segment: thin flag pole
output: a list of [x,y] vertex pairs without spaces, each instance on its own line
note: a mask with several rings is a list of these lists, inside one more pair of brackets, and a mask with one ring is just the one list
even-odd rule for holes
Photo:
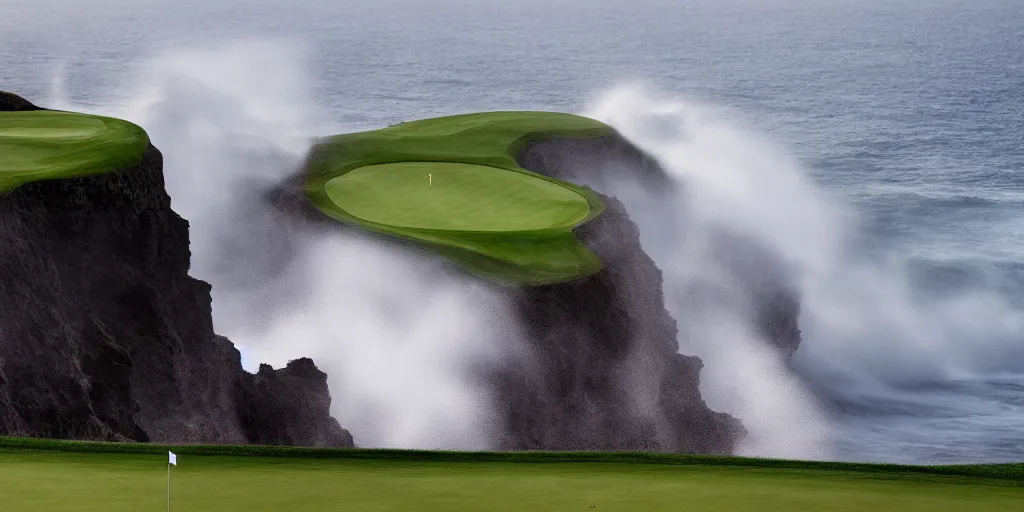
[[171,467],[172,465],[176,465],[176,455],[172,452],[168,451],[167,472],[167,512],[170,512],[170,489]]

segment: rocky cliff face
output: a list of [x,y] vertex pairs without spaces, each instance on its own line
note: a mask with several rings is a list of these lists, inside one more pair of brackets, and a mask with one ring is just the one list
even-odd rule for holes
[[677,325],[665,308],[661,288],[661,272],[639,247],[639,232],[618,201],[605,196],[607,212],[577,230],[579,237],[604,262],[604,269],[595,275],[569,283],[510,290],[532,354],[527,361],[516,361],[495,373],[495,399],[502,409],[504,432],[499,445],[511,450],[635,450],[698,453],[731,453],[735,442],[745,432],[737,419],[712,411],[704,404],[699,391],[699,372],[703,364],[698,358],[678,354]]
[[[518,157],[520,165],[528,169],[589,187],[599,192],[615,196],[623,186],[638,187],[647,203],[648,214],[664,217],[679,214],[670,205],[682,196],[676,189],[687,185],[672,181],[658,163],[619,135],[614,134],[604,138],[584,140],[541,140],[528,144]],[[801,339],[797,322],[800,311],[799,299],[793,277],[779,256],[750,238],[720,230],[712,234],[708,244],[713,250],[717,264],[725,270],[741,288],[732,298],[747,302],[739,309],[751,312],[752,322],[763,339],[777,349],[784,358],[789,358],[798,347]],[[631,235],[628,242],[621,246],[628,252],[639,250],[639,241],[635,246]],[[617,214],[628,217],[622,204],[613,200]],[[623,173],[630,173],[632,177],[624,181]],[[689,297],[688,300],[705,301],[699,297]],[[703,294],[698,288],[691,294]],[[587,237],[585,225],[581,233]]]
[[[255,376],[241,370],[240,355],[230,341],[213,333],[209,284],[189,277],[188,223],[173,211],[164,188],[161,153],[151,145],[138,165],[113,174],[27,184],[0,198],[0,435],[180,443],[250,443],[320,446],[352,446],[352,438],[330,415],[326,376],[308,359],[299,359],[276,371],[265,364]],[[37,108],[17,96],[0,93],[0,110],[24,110]]]
[[[661,272],[641,246],[639,229],[622,202],[613,197],[625,181],[640,188],[655,214],[664,206],[664,215],[673,214],[668,201],[676,185],[656,162],[618,135],[589,140],[541,140],[528,144],[517,157],[521,167],[589,187],[600,193],[607,206],[605,213],[575,230],[578,236],[603,261],[603,271],[569,283],[533,287],[495,286],[496,292],[505,296],[522,331],[523,350],[512,349],[499,364],[483,370],[498,421],[492,436],[496,448],[506,450],[635,450],[693,453],[730,454],[746,432],[739,419],[709,409],[699,390],[701,359],[680,354],[677,323],[666,309]],[[713,245],[723,254],[719,262],[744,285],[737,294],[750,303],[755,325],[767,341],[787,356],[799,345],[798,303],[775,256],[744,239],[723,233]],[[289,219],[280,222],[300,222],[317,229],[355,229],[329,219],[310,205],[301,191],[302,175],[289,179],[268,198]],[[693,303],[713,300],[716,290],[693,287]],[[417,245],[381,236],[393,246],[421,252]],[[623,172],[633,173],[633,178],[622,180]]]
[[[521,323],[526,327],[531,356],[525,361],[515,361],[494,373],[495,402],[501,405],[504,430],[499,443],[506,449],[562,449],[641,450],[700,453],[730,453],[745,431],[736,418],[709,410],[699,394],[699,373],[703,365],[698,358],[678,354],[677,325],[664,306],[662,274],[641,247],[638,229],[619,200],[603,195],[608,208],[603,215],[577,229],[578,236],[605,263],[601,273],[570,283],[510,290]],[[521,167],[561,179],[589,186],[599,192],[614,190],[609,184],[623,181],[614,173],[633,172],[632,183],[642,188],[653,203],[674,186],[657,163],[617,135],[592,140],[543,140],[528,144],[518,157]],[[788,356],[799,344],[798,303],[781,274],[750,270],[776,264],[770,255],[736,238],[725,252],[733,258],[728,265],[744,277],[757,325],[767,339]]]

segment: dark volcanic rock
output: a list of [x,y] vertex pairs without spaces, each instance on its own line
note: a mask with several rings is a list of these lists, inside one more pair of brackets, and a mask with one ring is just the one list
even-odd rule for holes
[[[639,186],[650,212],[661,217],[676,215],[678,211],[666,208],[680,197],[675,189],[686,186],[670,180],[658,162],[616,133],[600,139],[566,140],[542,140],[529,144],[518,158],[520,165],[557,178],[588,186],[597,191],[607,193],[625,186]],[[788,358],[799,346],[801,339],[797,321],[801,310],[793,277],[779,256],[751,239],[721,229],[711,234],[709,244],[718,265],[725,269],[742,289],[737,293],[746,303],[741,309],[750,311],[754,317],[752,321],[763,338]],[[627,173],[637,179],[623,180]],[[617,204],[615,208],[622,210],[622,204]]]
[[0,91],[0,111],[7,111],[11,112],[20,111],[29,111],[40,110],[42,109],[21,97],[11,93],[3,91]]
[[[532,287],[494,286],[509,301],[522,332],[526,350],[510,349],[507,359],[482,371],[496,409],[498,429],[493,436],[496,448],[507,450],[633,450],[729,454],[746,432],[737,418],[710,410],[699,393],[701,359],[679,353],[678,326],[665,307],[661,272],[641,246],[639,229],[620,200],[607,195],[623,186],[639,187],[633,194],[649,201],[647,215],[671,215],[676,184],[657,162],[617,134],[603,138],[584,140],[545,139],[528,143],[516,159],[523,168],[589,187],[601,194],[607,206],[606,212],[575,230],[578,236],[603,262],[603,269],[595,275],[567,283]],[[745,288],[737,293],[750,302],[755,324],[767,340],[787,355],[800,343],[796,321],[799,311],[795,293],[785,285],[787,278],[775,256],[745,239],[722,233],[712,246],[724,252],[718,263],[730,269]],[[296,176],[281,185],[270,200],[285,215],[323,229],[355,229],[329,219],[310,206],[301,189],[304,176]],[[693,286],[697,302],[708,301],[717,291]],[[422,252],[417,244],[380,236],[395,246]]]
[[[665,308],[661,272],[641,247],[638,229],[620,201],[604,195],[607,212],[576,230],[579,238],[600,257],[605,267],[598,274],[573,282],[510,291],[527,334],[531,360],[513,362],[494,375],[495,402],[500,404],[504,428],[500,443],[505,449],[600,450],[643,450],[700,453],[730,453],[745,431],[736,418],[709,410],[699,394],[699,373],[703,365],[698,358],[679,354],[676,323]],[[521,166],[536,172],[588,186],[599,192],[623,185],[622,172],[633,174],[630,184],[641,188],[655,210],[674,186],[657,162],[616,134],[597,140],[545,140],[529,143],[517,158]],[[719,244],[748,290],[757,325],[768,340],[789,356],[799,343],[798,304],[781,271],[766,274],[762,269],[776,263],[772,256],[739,238],[730,238],[731,244]]]
[[250,443],[277,445],[352,446],[353,442],[351,435],[342,430],[339,438],[337,421],[323,413],[330,409],[330,398],[327,382],[327,375],[318,369],[310,358],[302,358],[290,362],[285,368],[275,371],[271,366],[263,364],[253,379],[250,392],[245,397],[245,425]]
[[606,197],[607,212],[577,230],[581,240],[601,258],[605,268],[595,275],[570,283],[515,289],[512,293],[532,351],[532,358],[507,367],[494,375],[495,401],[501,406],[505,430],[500,442],[501,448],[516,450],[631,450],[729,454],[744,429],[734,417],[709,410],[699,394],[699,372],[703,364],[698,358],[678,354],[677,325],[663,305],[660,271],[639,247],[639,232],[618,201]]
[[[326,376],[305,358],[276,371],[265,365],[256,376],[241,370],[240,355],[230,341],[213,333],[209,284],[189,277],[188,223],[173,211],[164,188],[161,152],[150,146],[139,164],[116,173],[80,178],[29,183],[0,198],[0,435],[180,443],[273,443],[314,446],[352,446],[352,438],[330,415]],[[36,108],[23,99],[0,93],[0,111]]]

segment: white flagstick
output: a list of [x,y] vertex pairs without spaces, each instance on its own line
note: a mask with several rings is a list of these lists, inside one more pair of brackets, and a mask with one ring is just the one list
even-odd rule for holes
[[431,188],[432,188],[432,174],[428,174],[428,187]]
[[176,464],[176,454],[169,451],[167,456],[169,457],[167,467],[168,472],[167,477],[167,508],[168,512],[170,511],[170,478],[171,466]]

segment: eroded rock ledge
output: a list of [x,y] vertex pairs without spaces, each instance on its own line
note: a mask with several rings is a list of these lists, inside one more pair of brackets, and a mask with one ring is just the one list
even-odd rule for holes
[[[234,344],[212,331],[210,285],[189,276],[189,224],[172,210],[163,179],[161,153],[151,145],[139,164],[116,173],[26,184],[0,198],[0,435],[82,439],[147,441],[167,443],[268,444],[316,446],[352,446],[352,437],[329,415],[330,399],[325,375],[309,359],[297,359],[278,371],[264,365],[255,376],[244,371]],[[0,92],[0,111],[38,109],[20,97]]]

